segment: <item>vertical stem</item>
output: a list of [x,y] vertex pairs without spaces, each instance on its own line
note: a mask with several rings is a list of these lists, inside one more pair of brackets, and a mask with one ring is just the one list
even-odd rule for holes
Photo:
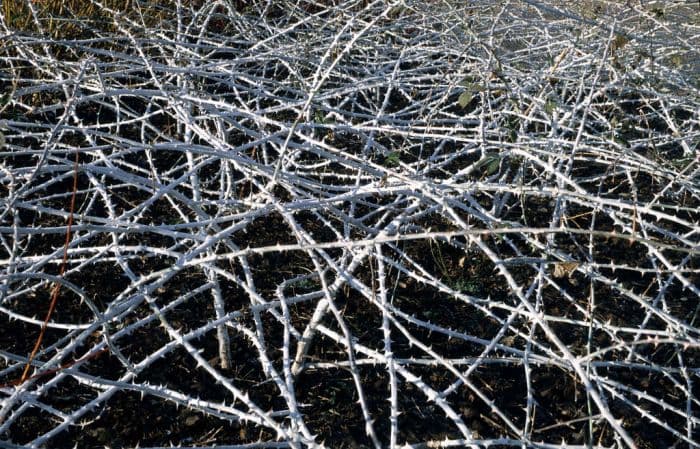
[[[42,324],[40,332],[30,355],[24,368],[22,375],[20,379],[20,383],[25,382],[29,376],[31,365],[41,345],[50,319],[55,309],[60,289],[60,283],[56,282],[53,286],[51,292],[51,297],[48,311]],[[79,156],[79,152],[76,150],[75,155],[73,171],[73,184],[66,232],[66,236],[64,244],[62,261],[59,271],[59,277],[64,275],[67,261],[67,256],[68,248],[71,238],[71,233],[73,221],[77,188]]]

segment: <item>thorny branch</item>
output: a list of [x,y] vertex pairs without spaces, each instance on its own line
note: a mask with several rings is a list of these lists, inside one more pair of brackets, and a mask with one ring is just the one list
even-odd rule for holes
[[[140,19],[92,1],[112,22],[85,28],[80,39],[51,39],[51,21],[34,8],[35,32],[18,32],[0,11],[0,80],[10,94],[1,116],[0,187],[0,447],[60,446],[132,393],[242,429],[236,438],[219,435],[208,442],[229,447],[345,447],[327,423],[336,406],[343,426],[357,431],[352,443],[376,447],[584,447],[699,446],[700,306],[699,226],[700,194],[700,36],[697,7],[680,2],[548,1],[465,2],[435,1],[252,2],[246,9],[224,0],[157,8],[157,25],[148,25],[147,4],[139,1]],[[154,445],[203,446],[164,434]],[[58,299],[56,310],[45,323],[34,314]],[[33,418],[43,423],[35,434],[21,433]],[[70,406],[58,405],[56,396],[70,390]],[[60,299],[48,296],[50,285],[60,286]]]

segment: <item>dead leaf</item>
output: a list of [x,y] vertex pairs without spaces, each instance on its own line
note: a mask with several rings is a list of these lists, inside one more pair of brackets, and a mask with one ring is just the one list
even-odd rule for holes
[[555,278],[570,277],[576,269],[581,263],[575,262],[560,262],[554,264],[553,275]]

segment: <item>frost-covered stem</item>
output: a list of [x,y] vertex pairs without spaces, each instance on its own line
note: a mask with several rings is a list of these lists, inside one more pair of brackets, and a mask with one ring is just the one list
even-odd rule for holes
[[[387,361],[387,368],[389,376],[389,396],[388,400],[390,405],[390,434],[389,445],[390,449],[395,449],[397,442],[399,429],[398,424],[398,417],[400,413],[398,401],[398,390],[396,370],[392,346],[392,334],[389,316],[387,288],[386,282],[387,278],[386,270],[382,254],[382,246],[376,245],[374,249],[376,264],[377,262],[376,279],[374,269],[372,265],[373,259],[369,260],[372,277],[371,286],[373,296],[372,300],[380,304],[382,312],[382,329],[384,340],[384,356]],[[378,289],[375,291],[375,280],[378,284]]]

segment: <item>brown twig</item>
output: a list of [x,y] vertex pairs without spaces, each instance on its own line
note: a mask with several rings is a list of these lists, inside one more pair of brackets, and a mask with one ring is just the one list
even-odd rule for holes
[[[33,361],[41,345],[50,319],[55,309],[60,289],[60,283],[55,282],[52,288],[50,304],[39,334],[25,367],[18,384],[24,383],[29,377],[29,372]],[[59,276],[63,276],[67,262],[68,247],[71,239],[71,231],[73,220],[76,196],[78,175],[79,152],[76,150],[73,171],[73,182],[69,214],[66,233],[66,237],[64,245],[62,261],[59,271]]]
[[3,388],[11,386],[16,386],[22,384],[24,381],[39,378],[62,371],[75,365],[83,362],[97,357],[109,351],[109,348],[104,348],[96,352],[91,353],[79,359],[68,362],[59,366],[55,368],[46,370],[30,376],[25,379],[18,379],[4,384],[0,384],[0,388]]

